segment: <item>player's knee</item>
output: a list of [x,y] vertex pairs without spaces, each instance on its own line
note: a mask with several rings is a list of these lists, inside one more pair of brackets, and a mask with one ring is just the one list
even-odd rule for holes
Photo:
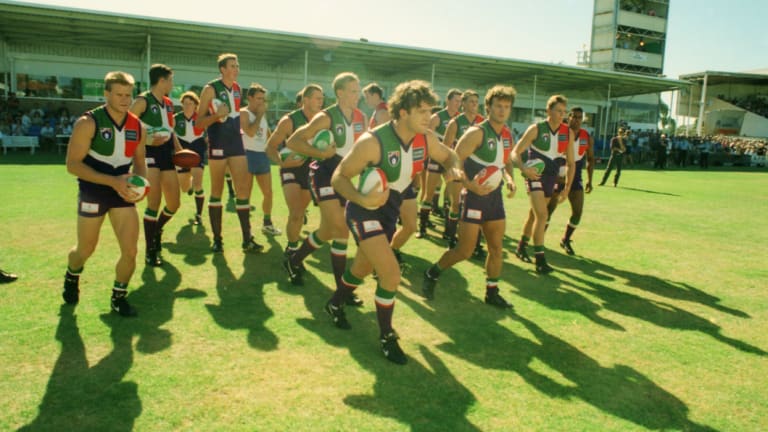
[[490,256],[494,257],[498,257],[502,256],[503,248],[501,243],[492,242],[488,242],[487,245],[488,252]]

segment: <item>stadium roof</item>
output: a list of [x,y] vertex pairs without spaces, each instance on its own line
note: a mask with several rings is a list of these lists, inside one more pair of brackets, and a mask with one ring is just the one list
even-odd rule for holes
[[749,72],[745,73],[714,71],[705,71],[680,76],[680,79],[692,82],[702,83],[706,74],[707,78],[707,85],[730,84],[768,85],[768,74],[753,73]]
[[0,1],[0,39],[11,45],[30,42],[64,45],[118,46],[136,52],[137,58],[145,51],[149,34],[153,53],[156,47],[195,56],[214,57],[222,52],[235,52],[242,58],[250,57],[266,64],[278,66],[308,55],[309,64],[327,61],[330,55],[334,61],[363,63],[370,70],[385,76],[399,72],[434,67],[437,82],[460,76],[480,86],[501,83],[523,84],[535,81],[538,94],[589,92],[604,96],[610,83],[612,97],[661,92],[689,86],[689,82],[670,79],[505,58],[374,43],[362,39],[358,41],[311,35],[125,15]]

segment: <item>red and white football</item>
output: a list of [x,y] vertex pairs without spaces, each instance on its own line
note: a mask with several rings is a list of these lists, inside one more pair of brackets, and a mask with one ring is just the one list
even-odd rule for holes
[[[358,189],[362,194],[367,194],[374,190],[381,192],[388,188],[386,174],[380,168],[374,167],[367,167],[360,175]],[[374,210],[373,208],[368,210]]]
[[502,171],[498,167],[493,165],[489,165],[476,174],[475,179],[479,185],[486,185],[490,186],[494,189],[498,187],[501,183],[503,178]]

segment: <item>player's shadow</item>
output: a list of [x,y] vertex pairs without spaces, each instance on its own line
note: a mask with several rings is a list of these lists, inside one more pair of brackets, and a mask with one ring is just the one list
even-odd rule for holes
[[192,266],[196,266],[205,264],[207,255],[210,254],[210,245],[209,240],[205,233],[205,229],[202,224],[198,225],[184,224],[177,234],[175,243],[163,243],[164,250],[173,255],[183,255],[185,263]]
[[617,189],[627,190],[628,191],[644,193],[648,194],[661,195],[676,197],[681,197],[681,195],[671,193],[667,192],[655,191],[651,190],[628,187],[627,187],[619,185]]
[[[419,352],[425,359],[427,366],[422,365],[410,352],[408,365],[402,366],[395,365],[384,359],[377,337],[379,332],[375,310],[368,309],[358,313],[347,314],[354,329],[347,331],[335,328],[326,314],[319,307],[312,309],[313,319],[297,319],[300,325],[319,336],[329,345],[348,349],[352,359],[364,369],[374,376],[373,395],[368,394],[370,388],[359,389],[359,393],[351,394],[344,398],[344,403],[353,408],[379,416],[391,418],[410,427],[411,431],[479,431],[466,417],[469,410],[476,402],[474,395],[453,376],[443,362],[426,347],[420,345]],[[408,333],[402,333],[406,339]]]
[[698,303],[724,313],[743,318],[752,318],[745,312],[720,304],[721,299],[694,287],[686,283],[663,279],[655,276],[636,273],[618,268],[589,258],[574,257],[559,253],[552,253],[558,266],[563,269],[573,269],[580,270],[591,277],[606,280],[614,280],[618,278],[625,280],[627,286],[635,288],[674,300],[679,300]]
[[[548,396],[566,399],[578,398],[608,414],[625,419],[643,427],[656,430],[696,430],[707,431],[713,429],[693,423],[688,417],[689,410],[685,403],[631,367],[620,365],[605,367],[570,344],[545,332],[534,323],[517,315],[512,311],[501,311],[483,304],[477,294],[468,292],[466,285],[453,284],[452,290],[426,304],[408,299],[402,299],[418,314],[452,340],[437,347],[443,351],[485,369],[516,372],[536,390]],[[533,335],[535,340],[523,337],[501,325],[499,321],[508,317],[521,322]],[[551,373],[532,366],[537,359],[552,369]],[[570,382],[561,384],[562,376]],[[478,337],[479,328],[483,337]]]
[[[557,272],[547,276],[536,275],[533,265],[520,261],[512,254],[508,254],[504,261],[500,280],[505,282],[514,287],[513,292],[518,296],[540,304],[552,310],[578,313],[594,323],[612,330],[625,331],[624,327],[600,314],[603,307],[581,294],[575,286],[567,281],[560,279]],[[514,262],[509,256],[513,256]]]
[[700,331],[711,336],[715,339],[742,351],[763,356],[768,355],[763,349],[723,334],[721,327],[708,320],[672,304],[644,297],[612,288],[602,283],[587,279],[578,275],[574,270],[580,270],[587,275],[606,274],[615,280],[620,278],[626,280],[627,286],[675,300],[694,302],[710,307],[715,310],[742,318],[750,318],[745,312],[719,304],[720,299],[684,283],[675,283],[652,276],[639,274],[622,270],[591,260],[577,258],[552,251],[550,254],[553,265],[567,273],[567,277],[573,282],[572,288],[599,298],[605,310],[646,321],[661,327],[680,330]]
[[[168,330],[161,327],[173,318],[173,310],[176,299],[181,298],[192,299],[206,297],[206,292],[193,288],[179,289],[182,279],[180,271],[167,260],[162,267],[145,266],[141,276],[143,285],[130,294],[131,302],[139,309],[140,319],[135,326],[139,339],[137,343],[137,350],[146,353],[155,353],[169,348],[172,343],[172,333]],[[158,279],[158,275],[163,276]]]
[[111,327],[110,335],[113,345],[113,350],[93,366],[88,364],[85,345],[80,335],[74,306],[62,305],[60,309],[60,319],[54,336],[61,344],[61,352],[55,363],[36,417],[31,423],[18,430],[23,432],[64,430],[83,431],[133,431],[135,419],[142,414],[142,406],[138,392],[138,386],[134,381],[123,381],[133,363],[132,339],[139,321],[135,319],[126,319],[113,314],[102,316],[102,320]]
[[278,336],[265,326],[265,322],[275,314],[264,302],[264,291],[263,277],[259,274],[259,270],[264,271],[265,256],[261,254],[244,254],[243,273],[239,278],[234,275],[222,253],[213,254],[212,262],[216,270],[216,288],[220,304],[206,304],[207,309],[216,323],[223,328],[233,330],[244,329],[248,331],[247,339],[250,346],[256,349],[271,351],[277,349],[279,341]]

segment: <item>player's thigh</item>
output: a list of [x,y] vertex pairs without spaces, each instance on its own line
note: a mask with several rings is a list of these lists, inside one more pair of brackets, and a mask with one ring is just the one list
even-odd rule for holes
[[377,235],[360,241],[358,245],[359,255],[362,254],[370,263],[377,274],[379,279],[379,284],[386,288],[392,289],[398,286],[400,279],[400,272],[399,265],[390,247],[386,235],[382,233],[381,235]]
[[482,225],[482,229],[489,251],[501,251],[502,247],[506,223],[504,218],[492,221],[484,222]]
[[179,179],[175,170],[166,170],[161,172],[161,183],[166,203],[166,206],[173,210],[177,209],[180,204],[180,196]]
[[325,231],[329,231],[334,238],[345,238],[348,234],[348,230],[345,219],[344,210],[337,199],[320,201],[319,205],[321,214],[321,228]]
[[135,207],[122,207],[110,209],[109,213],[110,221],[119,244],[122,253],[128,252],[135,255],[137,247],[139,232],[139,224],[137,211]]
[[263,174],[259,174],[255,176],[258,185],[263,194],[270,194],[271,196],[272,190],[272,184],[271,173],[267,173]]
[[531,191],[529,194],[529,198],[534,216],[538,218],[542,217],[546,217],[547,213],[547,208],[548,198],[545,196],[543,191],[536,190],[538,191]]
[[414,197],[413,199],[407,199],[402,201],[400,208],[400,216],[402,223],[403,228],[413,230],[415,231],[417,227],[417,222],[418,206],[417,201]]
[[245,190],[250,191],[250,186],[252,183],[252,176],[248,170],[247,161],[246,156],[233,156],[226,159],[234,184],[236,192],[239,190]]
[[95,249],[98,242],[101,228],[105,216],[91,217],[78,216],[77,223],[77,249],[86,255],[90,255]]

